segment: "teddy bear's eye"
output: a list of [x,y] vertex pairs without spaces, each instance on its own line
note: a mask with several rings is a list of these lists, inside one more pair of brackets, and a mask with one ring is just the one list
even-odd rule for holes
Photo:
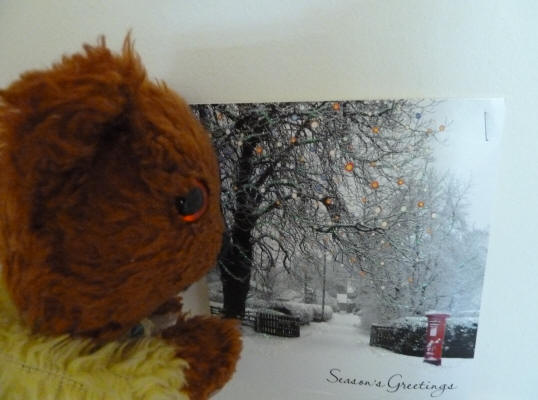
[[175,205],[178,212],[185,222],[193,222],[199,219],[205,212],[208,206],[208,195],[207,190],[203,184],[198,182],[193,188],[189,190],[185,196],[180,196],[175,199]]

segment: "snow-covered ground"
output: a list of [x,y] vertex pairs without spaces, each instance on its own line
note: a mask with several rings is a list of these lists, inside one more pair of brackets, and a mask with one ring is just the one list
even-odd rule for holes
[[[331,321],[301,327],[301,338],[282,338],[256,333],[249,328],[243,327],[243,337],[244,349],[235,376],[222,391],[215,395],[215,400],[307,400],[330,399],[340,400],[353,399],[465,399],[472,384],[473,360],[455,359],[444,359],[441,367],[424,363],[422,358],[399,355],[383,349],[369,346],[369,336],[358,329],[360,321],[356,315],[335,313]],[[436,390],[431,385],[453,385],[454,389]]]

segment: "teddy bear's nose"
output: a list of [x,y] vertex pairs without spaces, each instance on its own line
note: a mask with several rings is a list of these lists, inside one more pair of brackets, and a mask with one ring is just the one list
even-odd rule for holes
[[195,186],[188,191],[185,195],[176,197],[175,202],[176,209],[185,222],[194,222],[203,216],[208,207],[208,192],[204,184],[200,182],[196,182]]

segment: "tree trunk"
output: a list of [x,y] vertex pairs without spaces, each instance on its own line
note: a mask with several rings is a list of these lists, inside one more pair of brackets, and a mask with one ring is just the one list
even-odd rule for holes
[[224,303],[223,308],[223,317],[228,318],[243,318],[245,314],[246,301],[250,286],[250,282],[253,250],[252,233],[256,224],[255,214],[259,201],[256,190],[248,185],[252,172],[252,158],[258,138],[252,137],[244,143],[238,163],[236,206],[234,214],[234,222],[228,237],[228,245],[221,260],[221,278],[223,286]]
[[241,238],[235,238],[233,245],[229,244],[229,246],[223,253],[220,261],[221,279],[223,287],[223,316],[226,318],[233,318],[242,319],[245,314],[246,300],[250,287],[251,265],[252,246],[248,243],[238,243],[236,240]]

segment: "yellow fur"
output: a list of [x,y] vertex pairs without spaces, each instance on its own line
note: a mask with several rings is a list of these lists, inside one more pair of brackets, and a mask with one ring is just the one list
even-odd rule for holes
[[0,279],[0,399],[15,400],[161,400],[187,400],[189,396],[179,391],[186,384],[183,371],[187,366],[186,361],[175,358],[176,349],[159,338],[145,338],[137,340],[115,341],[95,350],[92,340],[85,339],[73,339],[66,335],[59,337],[49,337],[33,334],[23,324]]

